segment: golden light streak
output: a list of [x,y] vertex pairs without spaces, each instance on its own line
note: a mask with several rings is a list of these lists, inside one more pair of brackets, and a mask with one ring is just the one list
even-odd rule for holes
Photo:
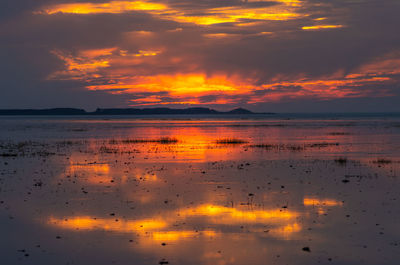
[[317,25],[313,26],[304,26],[303,25],[302,30],[313,30],[330,29],[335,29],[342,28],[345,26],[343,25]]
[[110,13],[115,14],[132,11],[156,11],[163,10],[167,9],[167,6],[163,4],[144,1],[111,1],[104,3],[80,3],[60,4],[48,7],[41,11],[40,13],[50,14],[49,15],[59,13],[84,14]]
[[224,7],[218,8],[209,9],[208,12],[213,15],[194,16],[189,14],[185,14],[173,16],[169,16],[170,19],[179,22],[187,22],[196,24],[201,25],[210,25],[224,23],[230,23],[239,22],[243,20],[251,20],[274,21],[282,21],[300,18],[306,16],[297,13],[291,12],[285,9],[269,8],[251,8],[245,9],[238,7]]

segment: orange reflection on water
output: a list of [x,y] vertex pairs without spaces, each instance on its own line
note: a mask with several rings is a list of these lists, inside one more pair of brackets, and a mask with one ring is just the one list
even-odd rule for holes
[[110,166],[107,164],[85,164],[73,163],[72,160],[69,166],[69,171],[71,175],[78,176],[85,175],[86,177],[84,178],[85,182],[98,185],[99,184],[106,184],[108,185],[114,181],[111,175],[110,174]]
[[216,232],[211,230],[199,231],[193,231],[185,230],[183,231],[168,231],[156,232],[152,233],[152,238],[154,241],[158,241],[162,242],[167,241],[176,241],[187,238],[192,238],[198,236],[214,237],[218,235],[217,234]]
[[286,239],[290,238],[293,234],[301,231],[301,225],[295,222],[296,223],[291,223],[283,226],[281,227],[274,228],[269,231],[270,234],[276,237]]
[[[128,153],[133,150],[137,150],[136,158],[138,159],[144,156],[148,159],[156,158],[159,162],[161,160],[170,162],[189,161],[195,161],[200,162],[204,161],[239,158],[240,154],[247,139],[244,139],[243,144],[238,144],[224,145],[215,143],[219,139],[228,138],[232,138],[235,133],[234,129],[222,128],[217,128],[211,131],[207,128],[201,128],[195,125],[177,129],[173,131],[169,130],[161,131],[159,128],[151,127],[146,128],[146,133],[145,137],[134,135],[123,138],[112,139],[113,143],[106,148],[115,149],[122,153]],[[157,180],[155,176],[147,175],[139,172],[135,177],[144,180],[149,179],[154,182]],[[160,137],[177,139],[177,142],[165,143],[159,141]],[[179,125],[180,121],[168,121]],[[184,121],[184,123],[194,123],[197,121]],[[210,121],[212,127],[215,122]],[[224,121],[217,121],[220,124]],[[159,121],[162,123],[166,121]]]
[[[216,237],[221,232],[217,232],[228,225],[247,224],[256,226],[274,224],[271,230],[271,236],[286,238],[292,234],[301,231],[301,226],[293,219],[298,216],[298,213],[287,210],[271,209],[273,210],[250,210],[246,211],[212,204],[204,204],[196,207],[165,212],[148,218],[136,220],[128,220],[112,218],[96,218],[89,216],[77,216],[69,218],[56,218],[52,216],[47,220],[48,224],[65,229],[76,230],[100,230],[124,233],[136,233],[139,235],[149,236],[153,241],[174,241],[201,236],[210,237]],[[194,229],[186,229],[187,225],[192,225],[197,228],[199,222],[205,225],[209,224],[210,228],[204,230]],[[182,228],[177,230],[176,223],[181,223],[185,224]]]
[[[178,241],[184,239],[192,238],[200,236],[211,237],[217,236],[217,232],[210,230],[199,231],[183,230],[164,230],[169,227],[167,222],[163,220],[144,219],[136,221],[110,218],[106,219],[102,218],[96,218],[88,216],[78,216],[64,219],[52,217],[49,217],[48,224],[65,229],[76,230],[99,230],[123,233],[136,233],[143,236],[150,236],[150,240],[163,242],[168,241]],[[142,243],[150,243],[145,241]]]
[[337,201],[333,199],[326,199],[322,200],[317,198],[305,197],[303,201],[304,205],[307,206],[342,206],[343,204],[343,202]]
[[310,206],[317,207],[317,211],[319,215],[327,214],[326,213],[326,207],[342,206],[343,204],[344,203],[333,199],[321,199],[309,197],[305,197],[303,200],[303,204],[306,206]]
[[134,177],[139,181],[144,181],[155,182],[159,181],[159,180],[156,174],[138,174]]
[[184,217],[191,216],[199,216],[216,217],[211,220],[215,223],[220,224],[252,223],[260,223],[266,221],[279,221],[292,219],[298,216],[298,214],[294,212],[287,210],[276,209],[270,210],[255,210],[245,211],[227,207],[209,204],[204,204],[195,208],[191,208],[184,210],[180,211],[179,214]]
[[137,232],[161,229],[165,228],[168,224],[162,220],[142,219],[144,220],[133,221],[120,219],[110,218],[106,219],[100,218],[95,218],[88,216],[76,216],[78,217],[66,218],[66,219],[51,217],[49,218],[48,223],[65,229],[82,230],[103,230],[108,231],[128,233],[133,232]]
[[87,172],[89,172],[99,174],[108,174],[110,170],[110,168],[108,164],[72,164],[72,162],[69,168],[71,173],[74,174],[81,173],[82,171]]

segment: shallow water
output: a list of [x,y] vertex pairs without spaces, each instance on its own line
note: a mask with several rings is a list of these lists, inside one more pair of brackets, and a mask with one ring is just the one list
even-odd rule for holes
[[397,264],[400,257],[400,209],[399,205],[400,135],[400,118],[395,115],[353,115],[277,116],[260,115],[232,117],[143,117],[0,117],[0,213],[1,231],[0,248],[1,264],[271,264]]

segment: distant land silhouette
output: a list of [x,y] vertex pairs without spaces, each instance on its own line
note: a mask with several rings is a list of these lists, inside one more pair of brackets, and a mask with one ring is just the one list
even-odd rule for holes
[[88,112],[82,109],[68,108],[37,109],[0,109],[0,115],[182,115],[211,115],[232,114],[236,115],[251,114],[275,114],[273,113],[257,113],[247,110],[243,108],[237,108],[230,111],[223,112],[208,108],[195,107],[193,108],[178,109],[166,108],[146,108],[142,109],[134,108],[109,108],[105,109],[99,108],[93,112]]

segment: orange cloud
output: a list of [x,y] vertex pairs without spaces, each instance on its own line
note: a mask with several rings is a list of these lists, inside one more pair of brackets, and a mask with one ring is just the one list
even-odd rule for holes
[[[265,102],[275,102],[284,99],[307,98],[315,98],[323,100],[341,98],[368,97],[368,96],[385,97],[393,95],[390,89],[384,88],[377,90],[373,87],[391,84],[396,81],[394,76],[400,74],[400,54],[390,54],[366,64],[348,73],[339,71],[331,75],[310,78],[305,74],[298,76],[291,76],[279,75],[261,83],[258,77],[263,74],[254,72],[246,77],[238,72],[230,75],[222,72],[207,75],[198,64],[187,65],[185,72],[176,68],[169,73],[156,73],[166,65],[174,66],[181,65],[186,61],[185,57],[170,56],[164,47],[148,47],[132,52],[115,47],[98,49],[77,51],[75,55],[57,50],[51,52],[64,62],[65,68],[50,75],[48,79],[57,80],[80,80],[86,83],[86,88],[93,91],[102,90],[114,94],[130,94],[129,104],[133,106],[142,106],[166,104],[190,104],[194,105],[213,104],[236,104],[240,102],[250,104]],[[229,35],[211,35],[206,37],[219,38],[224,38]]]
[[[293,0],[278,0],[276,5],[269,6],[249,7],[245,5],[204,9],[204,10],[194,12],[188,9],[176,8],[159,3],[147,1],[112,1],[104,3],[77,3],[59,4],[46,7],[35,13],[50,15],[60,13],[78,14],[85,15],[89,14],[108,13],[115,14],[133,11],[139,11],[158,16],[163,19],[167,19],[178,22],[188,23],[192,23],[200,25],[210,25],[224,23],[239,22],[243,20],[256,20],[267,21],[274,20],[281,21],[300,18],[308,15],[302,14],[297,12],[297,8],[301,6],[302,2]],[[251,2],[259,2],[257,1],[248,1]]]
[[302,30],[316,30],[331,29],[335,29],[342,28],[345,26],[343,25],[316,25],[312,26],[304,26],[303,25]]
[[48,15],[59,13],[84,14],[109,13],[114,13],[114,14],[127,12],[132,11],[148,11],[163,10],[167,9],[167,5],[156,3],[144,1],[111,1],[104,3],[79,3],[59,4],[47,7],[40,11],[39,13],[50,14]]
[[[302,79],[295,81],[282,81],[274,83],[262,85],[259,90],[265,89],[265,96],[254,98],[251,103],[270,101],[278,101],[285,97],[299,98],[302,97],[314,97],[322,99],[328,99],[352,97],[362,97],[371,95],[378,96],[388,96],[392,95],[386,90],[382,90],[378,93],[374,90],[365,89],[364,86],[368,84],[383,84],[391,81],[391,77],[367,77],[363,76],[360,78],[351,78],[346,76],[341,78]],[[297,89],[289,89],[291,88],[299,88]]]
[[96,73],[100,69],[109,67],[110,63],[108,59],[104,58],[97,58],[101,56],[98,54],[109,54],[111,50],[107,49],[105,50],[98,50],[82,51],[80,54],[83,56],[72,56],[71,54],[65,53],[61,51],[55,50],[51,52],[61,60],[64,61],[65,66],[65,70],[57,71],[50,75],[48,79],[85,79],[89,78],[98,77]]

